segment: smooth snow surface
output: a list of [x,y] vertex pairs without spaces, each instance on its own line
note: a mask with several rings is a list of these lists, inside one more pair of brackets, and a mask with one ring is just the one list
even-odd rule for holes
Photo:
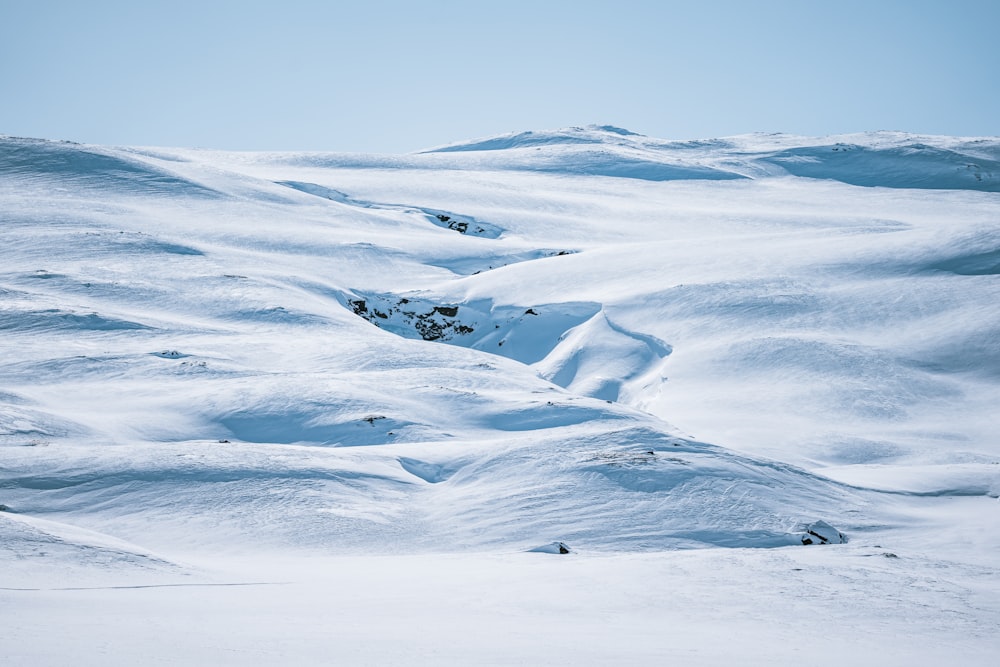
[[821,138],[752,135],[708,141],[663,141],[602,125],[491,138],[401,156],[115,148],[0,137],[0,548],[3,664],[530,664],[551,660],[587,664],[842,664],[993,664],[999,647],[1000,443],[995,435],[1000,389],[1000,139],[871,134]]

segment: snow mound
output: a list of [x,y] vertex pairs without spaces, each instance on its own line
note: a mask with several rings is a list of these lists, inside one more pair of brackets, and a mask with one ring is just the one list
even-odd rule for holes
[[801,540],[803,545],[821,544],[819,545],[834,544],[844,544],[848,541],[845,535],[824,521],[820,520],[812,523],[807,526]]
[[405,470],[411,474],[431,484],[436,484],[445,481],[453,475],[455,471],[447,466],[428,462],[406,457],[400,457],[399,462],[401,466]]
[[559,344],[542,360],[534,365],[543,377],[575,393],[611,401],[617,401],[626,385],[658,372],[660,364],[671,352],[670,346],[652,337],[634,333],[612,324],[603,310],[586,321],[561,335]]
[[31,183],[51,188],[78,189],[90,196],[110,191],[129,196],[183,195],[188,197],[209,198],[220,197],[219,193],[210,188],[142,160],[101,147],[87,147],[67,142],[57,142],[44,140],[0,137],[0,177],[12,182]]
[[43,331],[73,331],[77,330],[104,331],[149,329],[150,327],[144,324],[95,313],[86,313],[67,311],[53,308],[44,310],[14,309],[0,310],[0,330]]
[[0,552],[3,556],[7,573],[18,572],[25,583],[31,581],[32,569],[46,571],[46,564],[63,570],[61,575],[72,575],[78,586],[81,578],[101,573],[111,576],[119,576],[128,571],[169,571],[177,569],[175,565],[135,545],[107,535],[73,526],[40,518],[15,514],[4,511],[0,513]]
[[682,151],[665,150],[665,143],[612,126],[589,126],[545,132],[524,132],[433,149],[417,155],[438,156],[451,153],[457,163],[467,168],[517,170],[551,173],[602,176],[657,181],[690,180],[723,180],[742,179],[744,175],[710,161],[693,160]]
[[362,208],[401,212],[418,215],[435,225],[472,237],[499,238],[503,230],[496,225],[467,216],[448,211],[369,201],[356,199],[342,192],[316,184],[292,181],[279,181],[278,184],[332,201]]
[[643,136],[628,130],[609,125],[590,125],[583,127],[575,127],[552,131],[537,132],[533,131],[519,132],[466,142],[456,143],[423,151],[427,153],[436,153],[508,150],[514,148],[528,148],[541,146],[564,145],[595,144],[624,141],[628,137],[639,137]]
[[973,154],[958,147],[948,148],[914,142],[888,146],[871,146],[842,143],[825,146],[813,146],[788,149],[761,160],[766,163],[777,165],[790,174],[803,177],[831,179],[850,184],[871,187],[980,190],[987,192],[1000,192],[1000,150],[995,150],[995,154]]

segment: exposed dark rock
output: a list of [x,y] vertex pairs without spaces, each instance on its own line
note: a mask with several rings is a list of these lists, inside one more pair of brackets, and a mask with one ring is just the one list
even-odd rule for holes
[[583,461],[585,462],[616,467],[628,467],[641,466],[659,463],[689,465],[687,461],[676,457],[659,455],[654,450],[630,451],[608,450],[595,452]]
[[414,324],[414,327],[424,340],[430,341],[441,340],[444,336],[444,327],[438,322],[431,320],[429,321],[423,317],[419,316],[417,320]]
[[347,304],[355,314],[378,326],[397,326],[411,327],[422,339],[430,341],[448,341],[457,336],[469,335],[475,331],[474,323],[461,322],[456,319],[459,315],[460,307],[456,305],[435,305],[426,303],[413,302],[407,298],[395,298],[386,296],[367,299],[347,299]]
[[421,208],[420,211],[425,214],[430,221],[441,227],[464,234],[486,238],[498,238],[503,230],[499,227],[487,222],[481,222],[470,216],[430,209]]

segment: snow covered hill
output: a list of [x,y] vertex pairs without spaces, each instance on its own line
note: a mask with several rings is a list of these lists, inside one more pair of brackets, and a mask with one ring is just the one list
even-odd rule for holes
[[[165,148],[106,147],[0,137],[0,553],[8,556],[0,599],[8,608],[25,600],[21,589],[225,579],[246,556],[316,563],[390,553],[418,571],[426,555],[491,557],[524,574],[520,553],[562,541],[576,557],[614,570],[638,553],[680,564],[680,549],[699,549],[690,591],[726,556],[713,547],[730,547],[768,572],[746,586],[775,591],[778,558],[806,558],[809,525],[824,519],[849,539],[820,558],[888,592],[900,575],[845,563],[892,549],[924,549],[907,576],[931,579],[935,567],[952,567],[973,640],[958,646],[972,665],[990,637],[979,630],[1000,619],[995,557],[1000,465],[995,425],[1000,394],[1000,141],[881,133],[820,138],[757,134],[709,141],[665,141],[602,126],[506,135],[399,156],[314,153],[243,153]],[[18,625],[17,657],[40,658],[27,625]],[[918,591],[903,601],[930,610],[956,604]],[[879,610],[859,598],[851,603],[859,623]],[[946,623],[926,635],[930,645],[957,628]]]

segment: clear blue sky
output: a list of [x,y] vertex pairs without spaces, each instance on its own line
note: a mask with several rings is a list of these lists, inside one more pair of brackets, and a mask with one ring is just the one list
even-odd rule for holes
[[318,1],[0,0],[0,133],[95,143],[192,146],[223,148],[400,152],[509,131],[601,123],[665,138],[704,138],[757,131],[823,134],[882,129],[957,135],[1000,135],[1000,0],[787,0],[687,2],[587,1]]

